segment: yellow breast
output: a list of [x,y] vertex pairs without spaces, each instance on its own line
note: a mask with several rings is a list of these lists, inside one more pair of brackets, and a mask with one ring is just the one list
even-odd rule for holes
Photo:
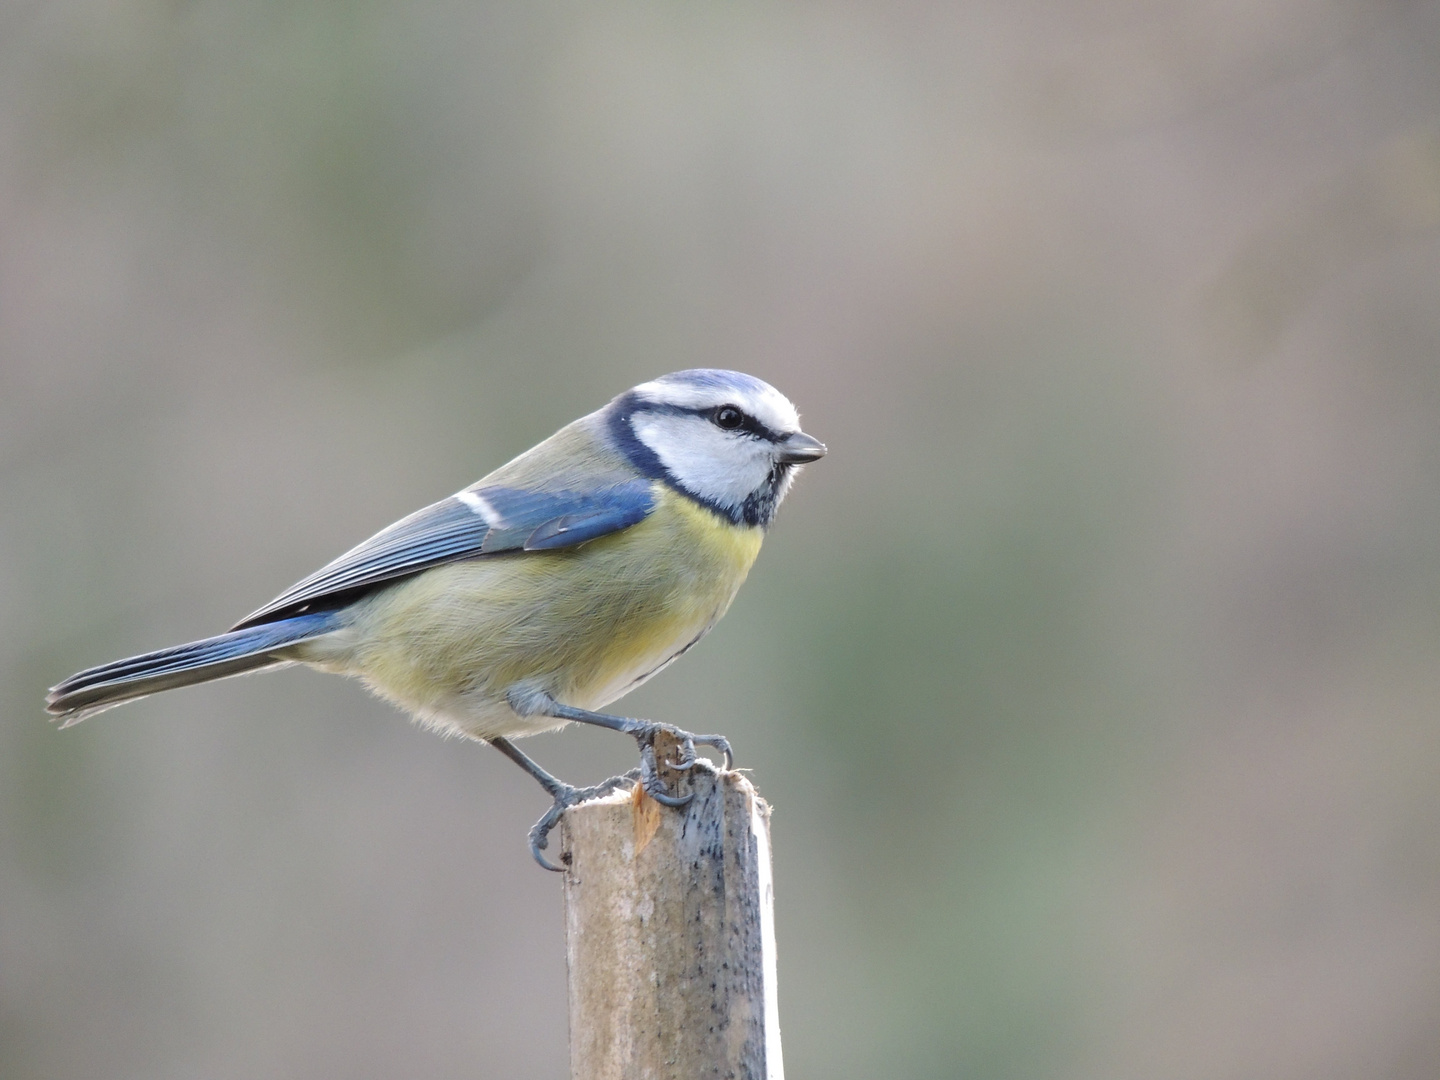
[[564,703],[596,710],[634,687],[702,635],[724,614],[758,554],[764,531],[755,527],[738,527],[658,483],[655,512],[635,526],[566,551],[505,553],[435,568],[384,591],[360,607],[345,667],[401,706],[434,720],[453,722],[482,737],[488,731],[450,715],[465,704],[478,714],[504,701],[505,690],[519,682],[543,687]]

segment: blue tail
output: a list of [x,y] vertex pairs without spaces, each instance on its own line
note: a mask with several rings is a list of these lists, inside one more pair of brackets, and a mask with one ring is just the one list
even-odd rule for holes
[[276,650],[334,629],[338,623],[335,611],[305,614],[109,663],[77,673],[51,689],[47,697],[47,710],[67,727],[115,705],[165,690],[255,671],[289,662],[286,657],[274,655]]

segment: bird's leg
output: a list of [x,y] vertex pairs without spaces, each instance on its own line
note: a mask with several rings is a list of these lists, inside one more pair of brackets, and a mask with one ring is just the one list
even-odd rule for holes
[[518,765],[540,784],[554,799],[552,806],[532,828],[529,833],[530,849],[535,860],[546,870],[563,871],[563,867],[553,864],[543,856],[542,852],[548,845],[548,835],[566,809],[588,799],[604,796],[640,778],[640,769],[635,769],[624,775],[610,778],[595,786],[584,788],[577,788],[558,779],[503,737],[494,737],[486,741]]
[[671,807],[685,806],[694,794],[677,797],[668,794],[657,770],[654,745],[656,735],[662,731],[669,733],[681,745],[681,760],[665,763],[671,768],[682,771],[692,768],[696,761],[695,746],[700,745],[712,747],[724,755],[726,769],[733,768],[733,754],[728,740],[719,735],[699,735],[662,723],[596,712],[562,704],[544,691],[513,691],[508,695],[512,709],[521,716],[538,715],[585,723],[628,734],[637,740],[641,755],[640,779],[647,793],[658,802]]

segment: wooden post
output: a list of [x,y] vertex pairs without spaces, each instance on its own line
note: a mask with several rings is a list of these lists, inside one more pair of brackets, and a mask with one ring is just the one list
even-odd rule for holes
[[[567,864],[565,891],[572,1080],[783,1080],[776,989],[776,962],[768,807],[741,773],[710,770],[702,760],[688,775],[661,768],[672,790],[694,790],[694,799],[683,809],[665,808],[639,791],[621,792],[571,808],[562,818],[561,853]],[[674,758],[673,744],[657,739],[657,761]]]

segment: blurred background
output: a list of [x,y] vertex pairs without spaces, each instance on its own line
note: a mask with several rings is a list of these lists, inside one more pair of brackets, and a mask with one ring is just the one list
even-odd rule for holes
[[[262,3],[255,0],[12,0],[0,6],[0,1077],[557,1077],[568,1075],[560,881],[531,864],[524,833],[546,805],[535,785],[488,748],[428,736],[352,684],[299,669],[164,695],[57,733],[40,708],[44,688],[80,667],[215,632],[394,518],[457,489],[633,383],[685,366],[740,367],[780,386],[832,452],[800,480],[733,611],[702,647],[626,702],[629,711],[728,734],[774,809],[782,1026],[791,1079],[1431,1080],[1440,1066],[1440,2],[1392,0],[972,0],[962,3]],[[572,730],[525,747],[569,780],[594,781],[632,763],[628,739]]]

